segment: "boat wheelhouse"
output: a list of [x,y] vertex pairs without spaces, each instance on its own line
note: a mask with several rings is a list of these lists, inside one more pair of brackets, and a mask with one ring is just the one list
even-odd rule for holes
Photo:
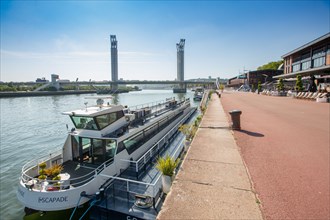
[[[75,127],[69,132],[62,149],[44,157],[31,161],[23,166],[17,196],[24,206],[30,209],[45,211],[63,210],[76,207],[87,202],[105,185],[129,169],[132,163],[139,161],[152,149],[166,144],[171,137],[177,130],[178,126],[190,117],[196,108],[190,107],[190,99],[179,101],[171,98],[164,101],[147,105],[143,107],[128,108],[121,105],[104,104],[103,98],[97,97],[97,106],[86,107],[78,110],[62,113],[70,117]],[[42,163],[46,164],[46,169],[51,169],[59,164],[63,169],[57,176],[44,178],[45,172]]]

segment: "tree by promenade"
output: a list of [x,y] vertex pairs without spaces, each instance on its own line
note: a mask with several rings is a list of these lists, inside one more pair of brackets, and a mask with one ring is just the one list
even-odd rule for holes
[[271,69],[273,70],[277,70],[282,63],[283,65],[283,60],[278,60],[280,61],[273,61],[258,67],[257,70],[267,70]]
[[302,79],[301,75],[297,75],[296,86],[296,90],[298,91],[302,91],[303,90],[303,86]]

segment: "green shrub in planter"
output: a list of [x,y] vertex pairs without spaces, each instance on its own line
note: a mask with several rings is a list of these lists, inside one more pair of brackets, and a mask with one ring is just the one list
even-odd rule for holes
[[303,90],[303,86],[302,79],[301,75],[297,75],[296,84],[296,90],[298,91],[302,91]]
[[174,173],[174,172],[180,161],[180,159],[175,160],[168,155],[164,158],[160,157],[158,158],[156,168],[164,175],[168,176],[172,176]]
[[258,95],[260,93],[262,88],[261,83],[262,82],[258,81],[257,89],[258,91]]
[[46,168],[46,162],[43,162],[39,164],[39,168],[42,169],[42,170]]
[[61,176],[60,175],[58,175],[56,176],[51,180],[57,181],[55,180],[61,180]]
[[44,180],[48,177],[45,175],[39,175],[38,179],[43,180]]
[[47,169],[45,169],[45,171],[46,175],[50,177],[51,178],[53,178],[59,175],[63,169],[63,166],[58,164],[56,164],[51,167]]
[[284,83],[282,78],[280,78],[279,81],[278,86],[277,84],[278,91],[283,91],[284,89]]

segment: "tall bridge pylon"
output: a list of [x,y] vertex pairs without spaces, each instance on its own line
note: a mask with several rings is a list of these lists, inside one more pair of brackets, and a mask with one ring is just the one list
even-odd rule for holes
[[[113,82],[117,82],[118,80],[118,53],[117,44],[116,35],[110,35],[111,54],[111,79]],[[111,89],[112,90],[114,91],[118,89],[118,84],[112,84]]]
[[183,83],[184,81],[184,53],[185,39],[180,39],[180,42],[176,44],[177,52],[177,81],[181,82],[183,82],[179,84],[179,88],[174,89],[173,91],[176,93],[185,93],[186,91],[185,84]]
[[180,81],[184,81],[184,53],[185,39],[181,39],[179,43],[176,44],[177,50],[177,80]]

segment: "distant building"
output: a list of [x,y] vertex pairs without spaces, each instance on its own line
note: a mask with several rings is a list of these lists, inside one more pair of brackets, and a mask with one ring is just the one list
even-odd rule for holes
[[48,83],[49,81],[50,80],[46,80],[45,77],[41,77],[43,78],[37,78],[36,81],[38,83]]
[[284,73],[278,76],[273,78],[294,78],[298,75],[305,76],[319,76],[330,75],[330,32],[326,34],[282,56],[284,63]]
[[283,74],[283,71],[281,70],[257,70],[253,71],[250,71],[246,73],[242,74],[239,75],[239,76],[228,79],[227,87],[233,87],[237,88],[243,85],[247,85],[251,87],[254,85],[256,89],[256,87],[259,81],[263,84],[264,83],[273,81],[273,77],[276,76]]

